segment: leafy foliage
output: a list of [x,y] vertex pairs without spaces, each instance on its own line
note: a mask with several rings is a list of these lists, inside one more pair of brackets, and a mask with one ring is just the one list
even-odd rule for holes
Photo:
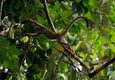
[[[16,48],[16,46],[11,44],[6,38],[2,37],[0,37],[0,54],[1,56],[0,61],[0,65],[1,65],[7,68],[7,67],[12,70],[14,71],[15,69],[16,73],[19,69],[19,62],[18,64],[19,57],[18,59],[19,53],[19,49]],[[16,65],[18,66],[13,66]]]
[[[77,71],[73,69],[72,65],[68,64],[67,65],[68,61],[67,57],[62,57],[64,58],[60,61],[60,58],[62,54],[56,49],[61,46],[55,40],[51,40],[47,39],[44,35],[36,36],[26,36],[25,33],[29,33],[38,32],[40,31],[33,25],[29,22],[25,23],[22,22],[30,17],[34,19],[48,28],[50,28],[49,24],[47,21],[46,15],[44,10],[43,1],[44,0],[4,0],[2,14],[2,20],[0,20],[0,54],[0,67],[2,67],[8,69],[8,73],[6,77],[0,77],[3,80],[5,79],[14,80],[18,79],[23,80],[48,80],[46,79],[55,80],[53,79],[62,80],[76,80],[76,79],[80,80],[84,79],[88,80],[90,79],[89,78],[78,70]],[[114,6],[115,1],[113,0],[71,0],[73,1],[67,0],[47,0],[48,2],[48,8],[53,21],[56,28],[59,33],[65,29],[70,22],[78,16],[83,16],[87,18],[90,26],[87,29],[85,22],[82,20],[80,20],[73,25],[73,26],[67,34],[66,37],[72,48],[80,58],[87,66],[92,68],[92,71],[96,69],[102,65],[104,63],[114,57],[115,57],[115,4]],[[94,77],[89,80],[110,80],[111,80],[115,79],[114,75],[115,71],[115,67],[114,63],[103,70]],[[13,23],[9,27],[2,23],[4,23],[4,17],[8,16],[9,20],[9,22],[5,24]],[[82,69],[78,62],[77,62],[71,58],[74,63],[75,63],[76,67],[77,68]],[[8,29],[10,29],[8,33],[4,35],[2,35],[3,30],[4,31]],[[0,76],[4,76],[1,74],[4,73],[3,69],[0,69]],[[58,65],[59,60],[60,62]]]

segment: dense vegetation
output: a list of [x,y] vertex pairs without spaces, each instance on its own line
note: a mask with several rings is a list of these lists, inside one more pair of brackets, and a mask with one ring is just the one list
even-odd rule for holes
[[[56,40],[48,39],[46,36],[42,35],[31,36],[29,35],[24,35],[27,33],[33,33],[41,31],[35,27],[32,22],[26,21],[29,17],[33,19],[37,22],[43,25],[49,29],[51,28],[51,25],[47,19],[48,19],[46,15],[47,12],[43,4],[43,0],[1,0],[0,3],[0,58],[0,80],[6,80],[4,79],[11,80],[114,80],[115,78],[114,73],[115,75],[115,62],[114,62],[110,64],[100,72],[96,74],[93,78],[90,78],[82,72],[86,72],[85,71],[79,63],[78,61],[74,60],[74,58],[69,56],[70,61],[67,56],[63,56],[61,52],[62,51],[57,50],[60,48],[60,44]],[[66,35],[66,38],[71,47],[84,64],[85,64],[90,68],[92,72],[108,61],[115,57],[115,4],[114,6],[115,1],[113,0],[47,0],[49,13],[55,26],[58,33],[61,33],[76,17],[81,16],[85,17],[88,21],[89,26],[87,28],[85,21],[81,19],[74,24],[70,30]],[[73,61],[74,65],[69,62]]]

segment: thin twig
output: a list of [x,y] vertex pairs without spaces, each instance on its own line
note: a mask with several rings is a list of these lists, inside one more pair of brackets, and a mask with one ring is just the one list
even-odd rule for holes
[[48,9],[47,1],[45,0],[44,0],[44,4],[46,16],[49,23],[51,27],[52,31],[56,32],[55,26],[54,25],[50,15]]

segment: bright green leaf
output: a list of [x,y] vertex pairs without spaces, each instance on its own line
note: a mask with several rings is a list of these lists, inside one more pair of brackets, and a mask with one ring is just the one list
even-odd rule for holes
[[29,39],[28,36],[25,36],[20,40],[25,43],[28,42]]
[[96,8],[96,0],[89,0],[89,5],[93,7],[94,8]]
[[115,22],[115,13],[114,13],[110,15],[110,19],[114,22]]
[[88,11],[85,15],[85,17],[86,17],[91,20],[93,20],[93,16],[92,16],[91,12]]

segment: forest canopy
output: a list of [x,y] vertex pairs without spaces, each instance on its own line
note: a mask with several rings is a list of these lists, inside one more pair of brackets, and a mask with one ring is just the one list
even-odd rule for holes
[[0,80],[114,80],[115,78],[114,73],[115,75],[115,9],[114,0],[0,0]]

